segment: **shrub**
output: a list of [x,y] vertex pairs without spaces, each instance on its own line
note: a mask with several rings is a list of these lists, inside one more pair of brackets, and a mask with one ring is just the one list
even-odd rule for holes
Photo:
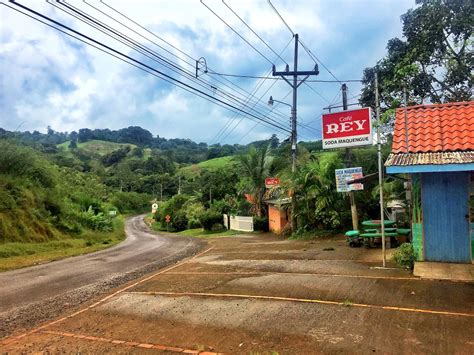
[[212,210],[208,210],[200,214],[199,219],[200,222],[202,226],[205,230],[212,230],[213,226],[217,224],[223,225],[223,215],[218,212]]
[[202,227],[200,222],[199,219],[189,219],[188,224],[188,229],[193,229],[200,228]]
[[182,209],[184,210],[189,221],[190,220],[198,220],[198,216],[205,210],[204,205],[199,202],[192,202],[192,200],[188,200],[184,205]]
[[408,267],[412,270],[414,265],[415,259],[415,255],[414,250],[411,243],[404,243],[400,245],[400,246],[393,254],[393,260],[399,265],[403,267]]
[[178,211],[174,216],[172,223],[173,228],[177,231],[182,231],[186,229],[188,225],[188,220],[184,211]]
[[112,221],[109,217],[105,215],[101,212],[96,215],[91,207],[85,212],[81,212],[81,224],[88,228],[93,230],[104,231],[113,231],[113,226]]
[[190,200],[190,197],[186,195],[175,195],[167,201],[160,203],[157,211],[155,215],[155,220],[159,222],[164,226],[166,225],[166,215],[169,215],[171,218],[171,223],[173,224],[175,220],[177,215],[182,212],[186,218],[186,220],[191,219],[187,215],[184,207],[186,203]]
[[264,217],[253,217],[253,222],[254,230],[257,231],[262,231],[267,232],[268,230],[268,218]]

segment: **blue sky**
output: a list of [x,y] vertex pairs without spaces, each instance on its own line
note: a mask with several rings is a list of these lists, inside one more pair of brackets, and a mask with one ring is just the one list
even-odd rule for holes
[[[0,101],[0,127],[10,130],[37,130],[45,132],[48,125],[58,131],[73,131],[84,127],[117,129],[138,124],[163,138],[189,138],[198,142],[217,143],[244,143],[276,134],[283,140],[288,134],[276,128],[258,124],[245,116],[240,116],[142,71],[5,7],[0,5],[0,68],[1,72]],[[95,9],[100,10],[119,19],[119,15],[99,1],[88,0],[96,9],[81,1],[68,2],[125,34],[192,73],[193,60],[203,56],[213,72],[263,76],[271,70],[271,64],[235,34],[197,0],[122,1],[110,0],[104,1],[174,45],[179,51],[121,17],[129,28],[125,28]],[[372,66],[385,54],[386,41],[402,34],[400,15],[415,5],[413,0],[334,0],[295,1],[273,0],[274,4],[291,28],[338,79],[361,79],[364,67]],[[265,0],[225,0],[226,4],[242,17],[278,54],[293,37]],[[323,107],[341,102],[340,84],[336,83],[310,83],[311,89],[305,85],[300,86],[298,97],[298,120],[314,129],[299,128],[299,139],[312,140],[319,139],[320,119]],[[175,73],[48,4],[36,1],[19,1],[96,39],[185,82],[186,76]],[[244,100],[258,83],[259,79],[227,78],[203,74],[199,82],[206,93],[229,102],[236,96]],[[271,114],[266,104],[269,96],[291,103],[289,85],[282,81],[265,80],[254,95],[253,102],[262,97],[257,105],[259,113],[280,120],[278,125],[288,127],[289,107],[279,104]],[[281,71],[285,64],[242,24],[220,0],[204,0],[206,4],[242,35]],[[300,46],[299,70],[311,70],[315,63]],[[360,93],[360,84],[349,83],[349,99]],[[280,56],[292,66],[293,44]],[[314,79],[334,79],[320,64],[320,75]],[[208,89],[211,84],[217,91]]]

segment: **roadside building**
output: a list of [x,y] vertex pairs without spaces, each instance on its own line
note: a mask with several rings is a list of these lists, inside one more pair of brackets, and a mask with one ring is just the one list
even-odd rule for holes
[[282,233],[285,227],[289,222],[290,214],[289,216],[288,206],[291,202],[291,198],[287,197],[281,198],[274,198],[268,199],[264,201],[268,206],[268,223],[269,231],[278,234]]
[[415,106],[397,109],[392,151],[385,164],[388,174],[406,174],[411,179],[412,229],[412,241],[418,260],[463,263],[471,263],[473,259],[474,231],[473,217],[474,155],[474,102],[464,102]]

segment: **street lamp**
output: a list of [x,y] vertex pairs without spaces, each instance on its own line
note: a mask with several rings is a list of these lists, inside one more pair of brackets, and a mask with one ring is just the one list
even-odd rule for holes
[[293,105],[291,105],[282,101],[277,100],[270,96],[268,103],[269,106],[273,106],[275,102],[288,106],[291,108],[291,114],[292,112],[291,121],[291,138],[292,160],[292,172],[296,172],[296,155],[297,151],[296,130],[296,118],[295,111],[293,107]]
[[271,95],[268,101],[268,105],[270,106],[273,106],[274,104],[274,102],[280,103],[288,106],[292,108],[292,105],[289,104],[282,101],[281,101],[274,99],[273,98]]

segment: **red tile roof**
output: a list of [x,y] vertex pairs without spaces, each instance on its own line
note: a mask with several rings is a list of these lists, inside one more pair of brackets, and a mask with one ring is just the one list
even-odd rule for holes
[[469,102],[461,102],[430,105],[423,105],[407,107],[405,116],[405,109],[401,108],[397,109],[394,135],[392,149],[392,153],[421,153],[436,152],[459,151],[474,151],[474,101]]

